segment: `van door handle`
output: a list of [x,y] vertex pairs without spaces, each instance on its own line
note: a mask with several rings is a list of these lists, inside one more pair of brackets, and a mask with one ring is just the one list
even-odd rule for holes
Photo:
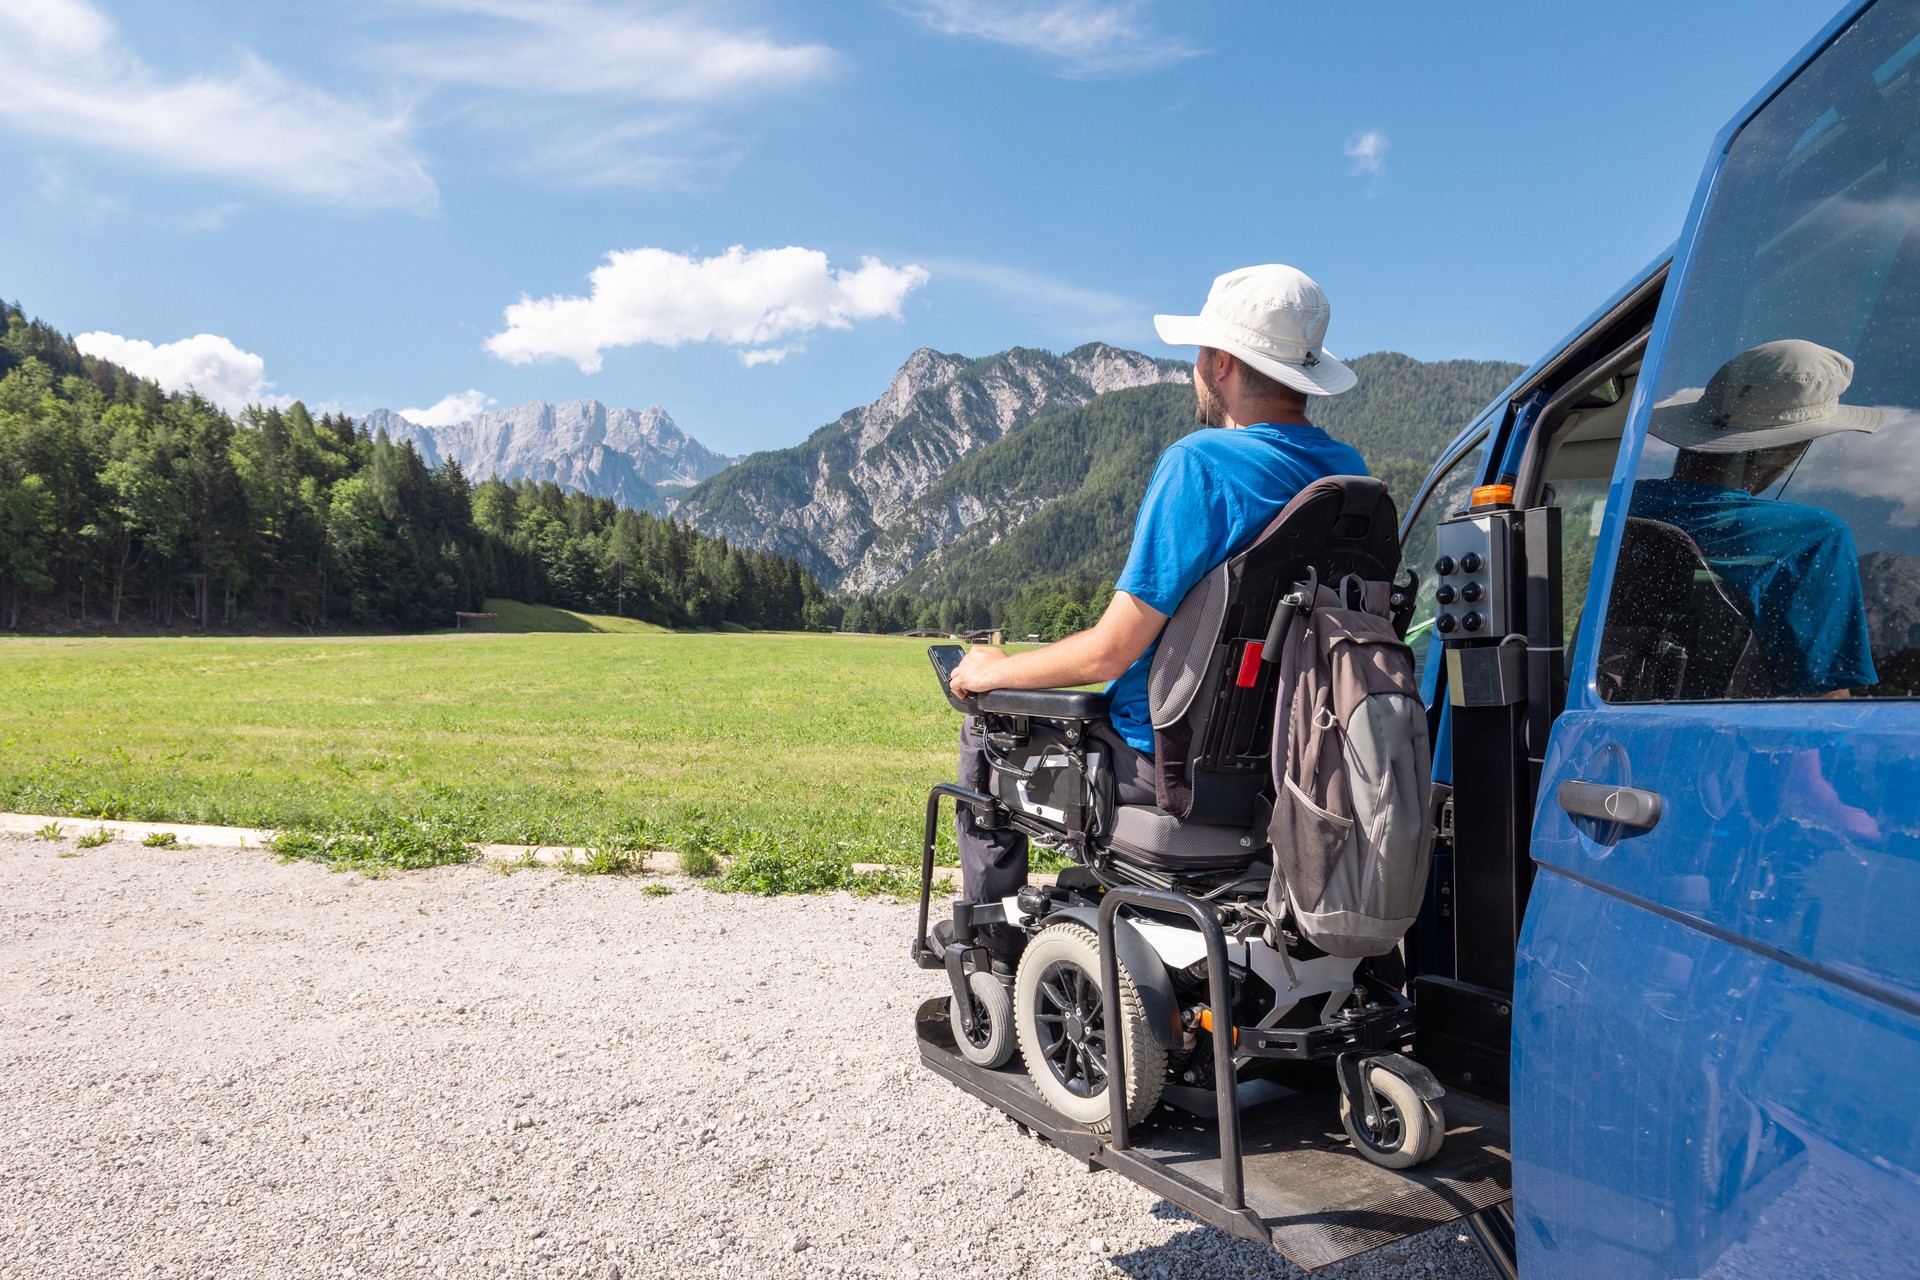
[[1652,829],[1662,817],[1663,799],[1658,793],[1643,789],[1569,780],[1560,785],[1557,795],[1559,806],[1571,814],[1641,829]]

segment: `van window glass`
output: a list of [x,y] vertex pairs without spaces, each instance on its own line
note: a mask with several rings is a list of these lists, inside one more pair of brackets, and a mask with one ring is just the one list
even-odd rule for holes
[[1610,484],[1606,479],[1583,478],[1553,480],[1550,504],[1562,508],[1561,566],[1563,601],[1563,634],[1570,640],[1576,634],[1585,602],[1597,550],[1598,538],[1606,508]]
[[1407,638],[1414,651],[1416,681],[1423,688],[1432,637],[1431,630],[1437,609],[1435,595],[1437,580],[1433,565],[1437,557],[1437,527],[1442,521],[1465,510],[1474,483],[1479,473],[1485,450],[1484,440],[1478,448],[1472,448],[1458,457],[1432,485],[1409,525],[1402,541],[1402,563],[1419,576],[1417,600]]
[[1791,81],[1735,138],[1709,206],[1677,309],[1626,523],[1599,653],[1599,691],[1613,702],[1920,695],[1920,127],[1920,3],[1882,0]]

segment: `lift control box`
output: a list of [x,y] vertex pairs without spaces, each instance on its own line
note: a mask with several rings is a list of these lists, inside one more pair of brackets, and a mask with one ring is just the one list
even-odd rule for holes
[[1447,643],[1502,639],[1509,631],[1510,553],[1508,512],[1471,515],[1439,524],[1437,532],[1438,556],[1433,566],[1436,596],[1435,629]]
[[1433,566],[1435,587],[1435,628],[1446,648],[1449,699],[1455,706],[1512,706],[1525,697],[1527,642],[1513,631],[1524,615],[1524,603],[1515,593],[1523,587],[1521,513],[1505,508],[1486,512],[1471,512],[1437,526],[1437,557]]

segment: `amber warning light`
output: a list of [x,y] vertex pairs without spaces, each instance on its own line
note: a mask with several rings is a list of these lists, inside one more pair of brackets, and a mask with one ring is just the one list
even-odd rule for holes
[[1491,506],[1510,506],[1513,499],[1513,486],[1508,484],[1494,484],[1475,487],[1472,491],[1470,506],[1476,508]]

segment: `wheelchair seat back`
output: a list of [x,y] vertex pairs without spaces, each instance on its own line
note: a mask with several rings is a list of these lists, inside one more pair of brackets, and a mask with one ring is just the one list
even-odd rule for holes
[[[1341,476],[1318,480],[1304,489],[1250,543],[1212,571],[1188,593],[1163,631],[1149,675],[1149,704],[1154,726],[1158,810],[1186,824],[1248,829],[1261,827],[1272,778],[1270,755],[1277,695],[1278,665],[1263,659],[1283,600],[1306,582],[1337,583],[1350,574],[1374,582],[1392,582],[1399,568],[1398,514],[1384,483],[1371,477]],[[1415,598],[1412,587],[1395,586],[1392,599],[1395,629],[1403,634]]]

